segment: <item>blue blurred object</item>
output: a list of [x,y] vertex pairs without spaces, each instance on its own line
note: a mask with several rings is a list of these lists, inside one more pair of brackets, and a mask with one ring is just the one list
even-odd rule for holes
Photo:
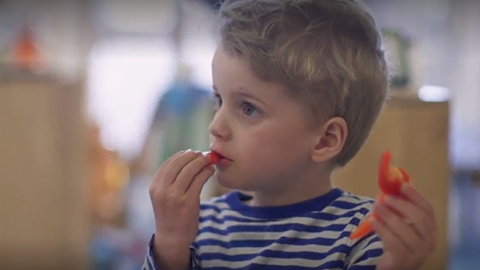
[[205,2],[214,10],[216,11],[220,8],[221,4],[225,1],[223,0],[202,0]]
[[161,97],[158,104],[150,132],[161,141],[157,145],[151,147],[159,147],[157,153],[153,155],[153,160],[156,160],[154,168],[150,168],[151,171],[156,170],[161,163],[180,150],[193,149],[204,151],[209,150],[209,134],[208,127],[213,115],[213,109],[212,96],[211,92],[196,85],[185,79],[177,79],[172,83]]
[[147,247],[143,238],[128,230],[104,227],[100,227],[95,230],[93,241],[91,243],[92,270],[138,270],[143,263],[144,257],[147,251]]
[[449,270],[467,270],[480,269],[480,180],[475,178],[475,171],[458,171],[454,173],[453,178],[450,196],[450,236],[450,261]]

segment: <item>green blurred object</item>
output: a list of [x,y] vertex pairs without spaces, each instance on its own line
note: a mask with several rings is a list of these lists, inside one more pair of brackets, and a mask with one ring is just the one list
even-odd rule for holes
[[0,77],[5,73],[6,65],[6,55],[5,51],[1,48],[0,49]]
[[410,40],[404,35],[397,31],[388,29],[382,29],[382,33],[384,38],[384,44],[387,51],[387,58],[389,62],[393,64],[393,68],[391,68],[391,87],[398,89],[407,87],[411,81],[411,69],[408,55],[410,47]]
[[209,134],[208,127],[213,115],[212,105],[209,92],[206,90],[187,81],[174,81],[171,85],[160,99],[155,116],[154,121],[158,122],[161,132],[161,139],[158,151],[156,166],[157,167],[175,153],[182,150],[191,149],[205,151],[209,150]]

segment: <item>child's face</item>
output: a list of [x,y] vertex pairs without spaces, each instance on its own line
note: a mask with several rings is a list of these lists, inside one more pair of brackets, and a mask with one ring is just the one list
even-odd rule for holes
[[210,126],[210,131],[213,137],[212,150],[217,151],[231,161],[224,161],[217,165],[217,179],[224,186],[229,188],[253,191],[268,191],[287,188],[303,175],[313,163],[311,156],[312,151],[317,143],[318,135],[309,123],[307,115],[299,103],[287,95],[279,84],[262,81],[255,76],[247,63],[238,58],[230,56],[220,45],[215,54],[212,65],[214,90],[217,96],[217,112]]

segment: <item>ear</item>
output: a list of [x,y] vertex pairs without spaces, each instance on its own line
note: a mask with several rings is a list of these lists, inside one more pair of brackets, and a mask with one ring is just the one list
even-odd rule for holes
[[346,122],[343,118],[339,117],[334,117],[325,122],[325,124],[321,127],[318,139],[318,141],[312,153],[312,159],[317,163],[329,161],[339,154],[343,148],[348,134],[348,128]]

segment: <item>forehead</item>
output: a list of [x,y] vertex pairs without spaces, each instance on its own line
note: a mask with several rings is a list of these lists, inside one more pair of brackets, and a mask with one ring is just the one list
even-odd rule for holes
[[219,91],[235,90],[242,89],[253,93],[260,96],[267,95],[283,96],[287,98],[285,94],[285,89],[281,84],[273,82],[262,81],[254,72],[247,61],[241,57],[233,56],[226,51],[223,46],[219,46],[216,51],[212,63],[213,82]]
[[250,67],[250,64],[244,59],[230,55],[221,45],[216,50],[212,63],[212,67],[213,83],[216,89],[223,98],[233,95],[239,92],[252,96],[260,100],[269,106],[269,112],[284,115],[296,115],[303,118],[308,122],[312,122],[312,114],[304,102],[288,93],[286,88],[279,83],[273,82],[266,82],[257,77]]
[[253,84],[252,83],[258,84],[263,82],[254,74],[247,61],[241,57],[233,56],[226,51],[222,45],[220,45],[215,52],[212,62],[212,71],[214,75],[214,80],[219,78],[228,76],[231,83],[236,83],[241,82]]

